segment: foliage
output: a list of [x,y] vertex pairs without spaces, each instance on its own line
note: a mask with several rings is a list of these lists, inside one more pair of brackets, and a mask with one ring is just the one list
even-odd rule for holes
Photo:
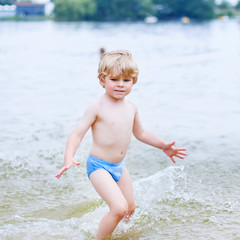
[[65,20],[74,21],[88,19],[95,14],[96,10],[96,2],[93,0],[56,0],[54,1],[55,5],[54,11],[56,19],[61,19]]
[[66,20],[86,20],[109,21],[137,20],[141,20],[150,15],[154,15],[161,19],[170,18],[179,18],[185,16],[196,19],[209,19],[215,16],[214,12],[215,2],[214,0],[54,0],[55,5],[55,9],[54,11],[56,18]]
[[225,0],[226,1],[222,1],[218,6],[219,9],[223,9],[226,10],[227,9],[228,11],[231,7],[229,3],[230,2],[228,2]]
[[214,5],[214,0],[166,0],[155,0],[154,2],[161,5],[160,9],[157,13],[158,18],[166,18],[164,17],[173,18],[187,16],[187,17],[197,19],[210,19],[214,17],[214,9],[215,3]]
[[230,3],[225,0],[223,1],[218,5],[217,6],[216,13],[217,11],[217,16],[219,17],[224,16],[233,17],[235,14],[234,10]]
[[11,5],[16,1],[13,0],[0,0],[0,5]]
[[98,20],[110,20],[114,21],[131,20],[136,20],[143,19],[146,15],[151,14],[152,10],[152,1],[150,0],[107,0],[109,1],[103,0],[96,0],[97,6],[97,10],[95,15],[95,19]]
[[237,10],[240,10],[240,0],[239,0],[235,7]]

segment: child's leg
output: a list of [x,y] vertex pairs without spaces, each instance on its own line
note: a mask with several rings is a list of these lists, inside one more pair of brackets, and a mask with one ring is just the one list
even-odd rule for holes
[[124,217],[128,210],[128,206],[123,194],[122,193],[119,187],[108,172],[102,169],[95,171],[90,175],[90,179],[95,189],[101,197],[108,205],[110,209],[110,212],[106,215],[103,218],[100,223],[96,236],[97,239],[101,239],[109,237],[112,233],[122,218]]
[[122,174],[120,179],[117,183],[127,202],[128,206],[128,211],[125,217],[125,221],[128,222],[129,220],[129,219],[134,212],[135,210],[135,206],[134,195],[132,182],[129,174],[128,170],[125,168]]

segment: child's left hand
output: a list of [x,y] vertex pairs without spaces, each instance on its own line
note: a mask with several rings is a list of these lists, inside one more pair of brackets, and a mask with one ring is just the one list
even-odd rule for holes
[[186,151],[186,149],[184,148],[176,148],[172,146],[176,143],[173,141],[174,142],[170,143],[165,144],[165,145],[162,149],[164,153],[170,157],[173,163],[176,163],[173,157],[177,157],[181,159],[185,159],[184,158],[183,156],[187,156],[187,154],[182,151]]

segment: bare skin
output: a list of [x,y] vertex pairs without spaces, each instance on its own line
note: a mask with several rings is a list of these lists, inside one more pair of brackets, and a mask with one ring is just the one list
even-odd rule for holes
[[[68,139],[66,147],[63,166],[55,177],[59,178],[68,169],[74,165],[81,164],[75,160],[74,156],[86,132],[91,128],[92,131],[93,141],[90,154],[109,162],[118,163],[124,159],[133,134],[138,140],[142,142],[160,149],[175,163],[175,157],[182,159],[187,155],[184,148],[174,148],[175,142],[167,143],[151,133],[145,130],[142,126],[136,106],[131,102],[124,99],[131,91],[133,84],[133,80],[131,77],[125,78],[122,76],[114,76],[108,75],[103,79],[99,79],[101,84],[106,90],[105,94],[88,107],[83,117],[77,127],[71,134]],[[135,205],[132,184],[129,174],[126,168],[125,168],[119,181],[115,182],[109,173],[102,169],[92,172],[90,176],[90,179],[94,187],[103,200],[108,204],[110,211],[101,221],[96,235],[96,239],[103,239],[110,236],[118,224],[120,220],[124,218],[127,222],[130,216],[134,213]]]

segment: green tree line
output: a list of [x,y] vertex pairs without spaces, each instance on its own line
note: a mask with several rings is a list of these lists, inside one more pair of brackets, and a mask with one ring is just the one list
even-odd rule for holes
[[[228,1],[224,0],[218,5],[216,5],[215,0],[51,0],[55,3],[54,14],[56,19],[60,20],[77,21],[81,20],[106,21],[143,20],[147,15],[155,16],[159,19],[173,19],[180,18],[184,16],[194,19],[200,20],[211,19],[219,15],[225,15],[232,16],[235,12],[240,10],[240,0],[234,8],[230,5]],[[12,4],[15,0],[0,0],[0,5],[8,4]]]
[[[217,16],[221,11],[221,7],[226,10],[232,8],[227,1],[223,1],[220,5],[216,6],[215,0],[54,0],[55,6],[54,14],[57,19],[73,21],[83,20],[104,21],[114,21],[137,20],[143,20],[147,15],[155,16],[159,19],[170,19],[179,18],[185,16],[194,19],[202,20],[207,19],[211,19]],[[239,7],[240,0],[235,8]],[[218,9],[218,14],[216,10],[216,9]]]
[[158,17],[159,19],[168,18],[172,18],[186,16],[193,18],[200,19],[208,19],[214,17],[214,0],[145,0],[54,0],[55,6],[54,12],[57,19],[70,20],[86,20],[109,21],[136,20],[143,20],[146,16],[151,15]]

